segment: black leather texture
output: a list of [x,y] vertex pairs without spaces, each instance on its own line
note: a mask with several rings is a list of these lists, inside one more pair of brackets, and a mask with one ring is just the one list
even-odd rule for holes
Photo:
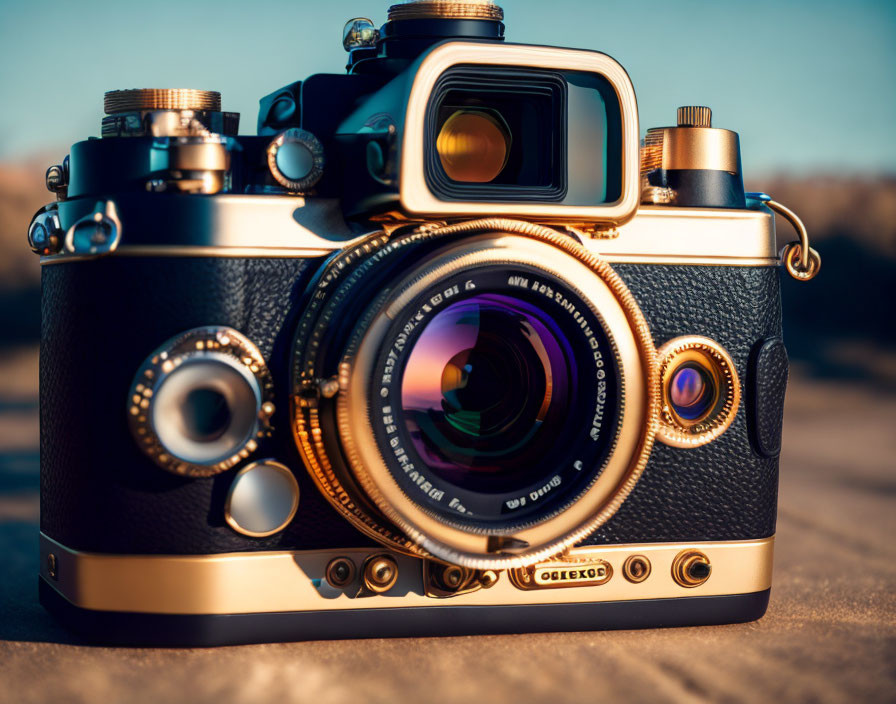
[[[288,414],[289,360],[296,321],[311,274],[322,262],[296,259],[142,258],[116,257],[43,267],[41,374],[41,529],[52,538],[76,550],[118,553],[193,554],[280,549],[334,548],[372,544],[334,511],[318,493],[300,460],[290,432]],[[277,458],[295,471],[302,492],[297,517],[282,533],[266,538],[248,538],[233,532],[224,522],[223,507],[233,470],[209,479],[182,478],[163,471],[139,451],[130,434],[124,411],[133,375],[145,357],[167,339],[190,328],[213,324],[230,326],[249,336],[267,359],[276,385],[275,436],[252,456]],[[586,543],[689,541],[760,538],[774,533],[777,489],[777,458],[759,456],[749,440],[745,399],[730,429],[711,445],[689,450],[656,445],[643,477],[617,514]],[[697,334],[714,338],[729,351],[745,384],[751,352],[761,341],[781,336],[779,273],[772,267],[669,266],[627,264],[616,267],[641,304],[658,345],[678,335]],[[763,372],[758,409],[781,407],[786,376]],[[771,418],[762,436],[772,437],[775,423]]]
[[[675,448],[656,442],[645,471],[633,491],[613,517],[586,540],[584,544],[750,539],[771,536],[775,529],[778,476],[778,459],[761,457],[754,450],[748,439],[746,398],[742,400],[733,423],[723,435],[707,445],[689,449]],[[729,352],[735,364],[741,384],[745,385],[751,352],[758,341],[781,336],[779,269],[772,267],[744,267],[626,264],[615,267],[641,305],[657,345],[682,335],[702,335],[717,341]],[[784,398],[784,383],[766,392]]]
[[757,344],[751,357],[746,389],[748,405],[748,423],[751,441],[757,453],[765,457],[777,457],[781,449],[784,394],[780,391],[786,387],[789,369],[787,353],[783,341],[779,338],[770,338]]
[[[43,323],[41,353],[41,530],[74,550],[122,553],[194,554],[257,550],[321,548],[372,544],[337,515],[313,485],[293,443],[288,420],[289,358],[295,319],[306,284],[319,261],[296,259],[171,258],[110,257],[101,260],[43,266]],[[224,523],[223,506],[234,472],[229,471],[208,479],[180,478],[161,469],[136,447],[126,421],[127,393],[141,361],[169,338],[190,328],[213,324],[230,326],[250,337],[268,361],[276,388],[275,437],[255,453],[252,458],[275,457],[294,470],[300,486],[300,503],[296,520],[282,533],[266,538],[249,538],[236,533]]]

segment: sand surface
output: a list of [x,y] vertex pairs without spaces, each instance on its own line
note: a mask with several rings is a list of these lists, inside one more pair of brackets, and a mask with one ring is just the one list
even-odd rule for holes
[[440,702],[751,701],[861,702],[896,701],[896,399],[871,387],[810,380],[797,375],[788,393],[774,581],[769,612],[760,622],[742,625],[659,630],[294,643],[209,649],[124,649],[84,646],[56,625],[36,602],[38,500],[37,407],[32,388],[37,363],[33,351],[5,354],[0,360],[0,556],[0,702],[259,702]]

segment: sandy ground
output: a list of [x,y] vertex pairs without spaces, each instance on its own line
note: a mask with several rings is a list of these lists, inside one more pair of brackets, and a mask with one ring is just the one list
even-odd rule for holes
[[788,394],[774,585],[769,613],[761,621],[745,625],[659,630],[476,637],[317,642],[183,650],[118,649],[83,646],[58,627],[36,602],[38,500],[37,407],[32,389],[37,367],[33,350],[0,357],[0,554],[4,559],[0,581],[0,702],[244,702],[267,701],[359,702],[448,701],[528,702],[605,701],[738,701],[863,702],[896,700],[896,510],[896,398],[869,387],[808,380],[797,375]]

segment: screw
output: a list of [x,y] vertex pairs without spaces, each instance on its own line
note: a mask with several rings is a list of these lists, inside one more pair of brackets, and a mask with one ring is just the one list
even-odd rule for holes
[[396,562],[391,556],[385,555],[379,555],[370,558],[366,563],[364,570],[364,582],[366,587],[371,591],[377,593],[384,593],[393,587],[397,581],[398,575],[398,568]]
[[625,560],[623,567],[623,575],[629,582],[636,583],[640,583],[647,579],[651,571],[651,565],[649,561],[646,557],[639,555],[633,555]]
[[446,587],[450,589],[456,589],[461,585],[464,580],[464,571],[461,567],[455,566],[446,566],[442,574],[442,580]]
[[330,561],[326,568],[325,574],[327,582],[333,587],[338,589],[346,586],[354,580],[356,569],[354,563],[349,558],[343,557],[337,557]]
[[490,588],[496,584],[499,577],[498,573],[492,570],[487,570],[482,572],[479,578],[479,582],[482,588],[486,589]]

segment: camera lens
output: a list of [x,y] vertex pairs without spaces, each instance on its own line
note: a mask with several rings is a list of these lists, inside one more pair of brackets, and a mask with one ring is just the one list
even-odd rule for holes
[[213,464],[237,452],[256,431],[260,394],[257,384],[250,374],[227,357],[215,355],[203,355],[185,361],[165,378],[156,391],[150,410],[152,427],[160,442],[167,452],[183,461],[199,464]]
[[507,163],[511,142],[509,131],[499,116],[484,111],[468,110],[458,110],[449,117],[442,126],[437,138],[436,147],[443,168],[447,176],[454,181],[469,183],[486,183],[495,179],[501,172]]
[[549,314],[525,301],[501,294],[480,294],[448,306],[433,317],[415,343],[406,364],[401,391],[402,406],[415,449],[436,475],[457,486],[482,491],[508,491],[526,485],[540,470],[537,462],[549,452],[556,432],[569,416],[571,398],[577,382],[575,361],[566,338]]
[[695,421],[700,419],[712,408],[717,394],[715,383],[711,374],[696,362],[686,362],[673,372],[669,385],[669,400],[675,413],[681,418],[687,421]]
[[388,369],[388,385],[378,383],[366,393],[375,400],[373,431],[388,473],[410,499],[439,519],[466,531],[511,530],[545,521],[569,507],[598,479],[613,443],[620,401],[615,352],[600,318],[568,283],[550,273],[522,265],[488,264],[470,269],[457,263],[458,271],[453,278],[432,278],[418,305],[407,305],[391,322],[379,347],[376,368]]
[[293,435],[311,474],[333,506],[364,532],[397,549],[475,570],[528,564],[576,543],[611,515],[637,479],[646,460],[658,402],[655,353],[646,323],[613,270],[552,230],[508,222],[506,231],[467,229],[467,223],[352,250],[331,262],[327,290],[311,302],[297,329],[293,365]]
[[218,438],[226,431],[230,424],[232,415],[225,396],[217,390],[210,388],[198,388],[189,392],[185,397],[181,413],[185,432],[191,439],[197,442],[209,442]]

